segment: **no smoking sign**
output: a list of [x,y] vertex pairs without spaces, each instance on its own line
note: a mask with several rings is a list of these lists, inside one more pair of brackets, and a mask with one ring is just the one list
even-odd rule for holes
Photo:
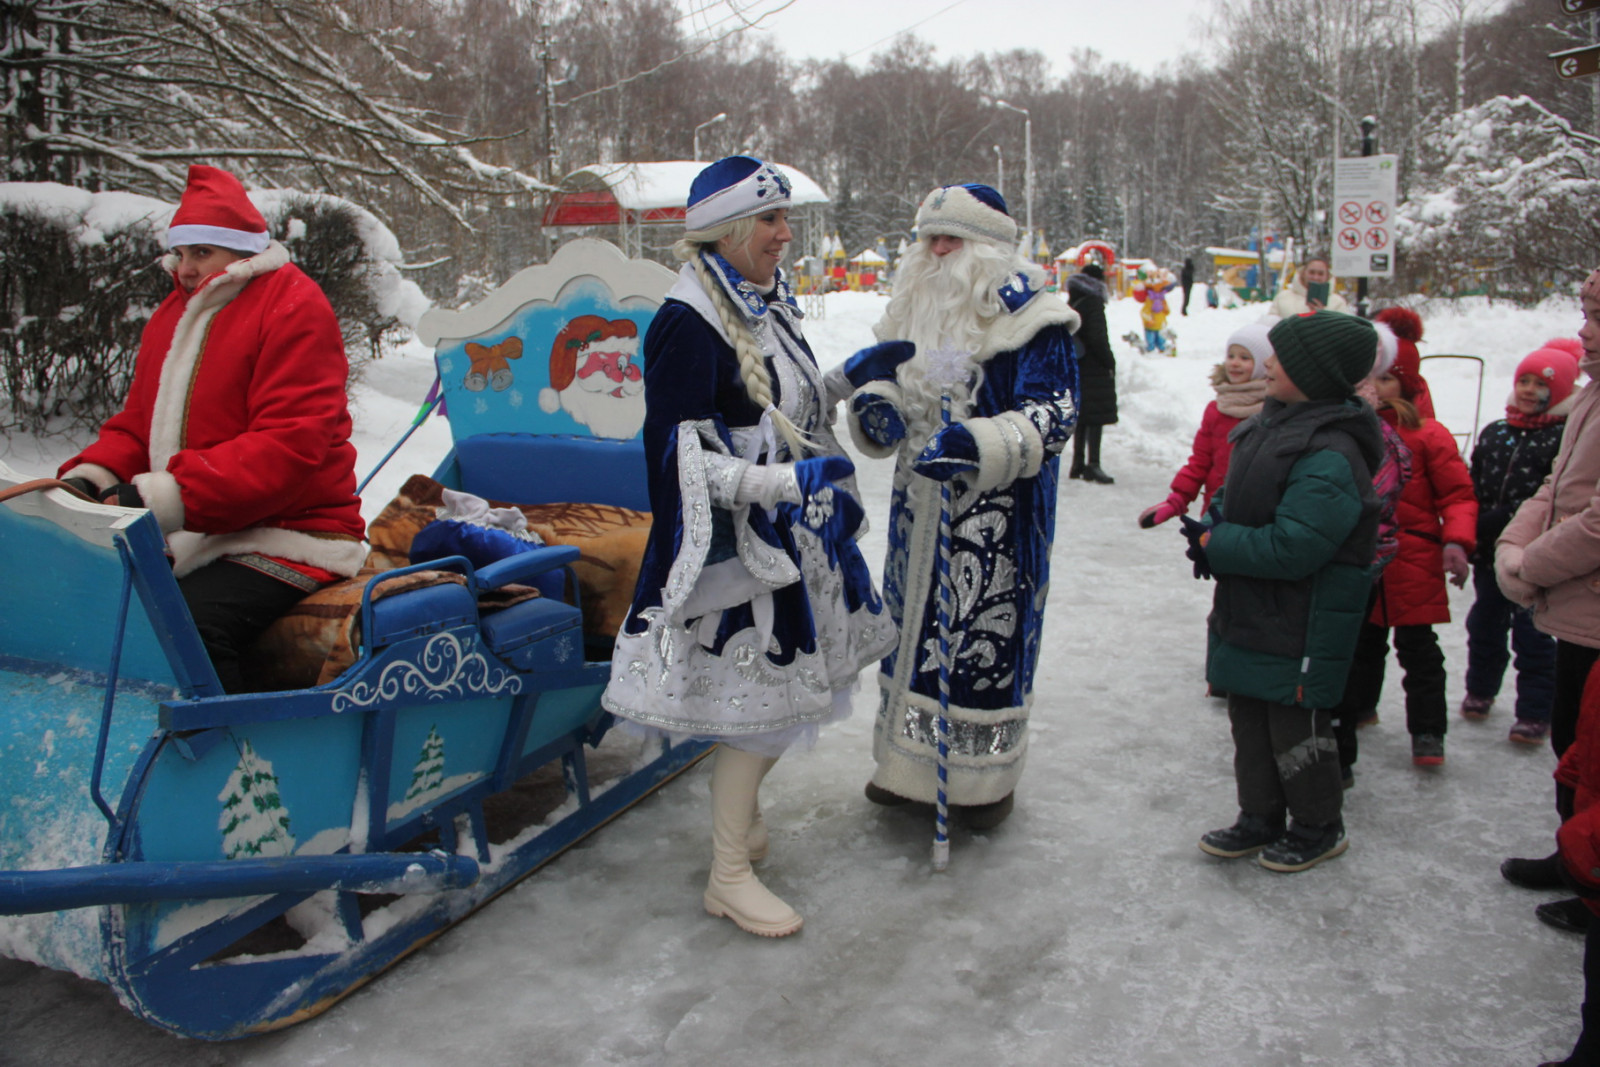
[[1337,223],[1331,266],[1335,275],[1346,277],[1393,276],[1394,235],[1391,224],[1396,195],[1397,156],[1390,154],[1339,159],[1336,163],[1334,189],[1334,217]]

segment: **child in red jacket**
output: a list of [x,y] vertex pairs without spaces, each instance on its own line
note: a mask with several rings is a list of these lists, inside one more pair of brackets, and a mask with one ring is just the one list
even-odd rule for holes
[[1190,503],[1203,494],[1201,513],[1224,482],[1232,449],[1228,436],[1240,422],[1260,412],[1265,396],[1266,361],[1273,353],[1268,334],[1271,323],[1252,323],[1230,335],[1225,350],[1225,360],[1214,367],[1211,381],[1218,398],[1207,405],[1194,440],[1191,457],[1171,482],[1171,492],[1164,502],[1145,509],[1139,516],[1139,525],[1146,530],[1185,513]]
[[1420,336],[1420,328],[1396,331],[1398,352],[1390,372],[1376,379],[1380,418],[1396,429],[1412,454],[1412,472],[1402,491],[1396,513],[1400,548],[1379,579],[1373,608],[1360,633],[1348,684],[1347,705],[1356,709],[1356,722],[1376,722],[1376,707],[1383,683],[1390,628],[1394,631],[1394,647],[1404,674],[1408,731],[1411,735],[1413,764],[1432,767],[1444,763],[1444,738],[1447,728],[1445,660],[1432,624],[1450,621],[1445,573],[1456,586],[1464,586],[1470,571],[1468,556],[1476,546],[1477,502],[1467,468],[1449,431],[1434,419],[1421,415],[1411,400],[1423,394],[1416,346],[1410,335]]

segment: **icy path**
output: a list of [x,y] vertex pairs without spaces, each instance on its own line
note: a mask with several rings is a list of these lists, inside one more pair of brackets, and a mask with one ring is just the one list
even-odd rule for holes
[[[931,873],[927,820],[871,807],[860,794],[870,770],[871,692],[859,695],[855,719],[827,733],[815,752],[781,762],[764,793],[774,844],[763,877],[808,918],[802,934],[776,943],[751,937],[699,910],[709,852],[707,770],[697,769],[321,1018],[283,1033],[218,1047],[177,1040],[138,1023],[101,986],[0,959],[0,1064],[472,1064],[1130,1064],[1529,1065],[1565,1054],[1576,1034],[1582,940],[1538,925],[1531,907],[1555,896],[1512,889],[1495,872],[1502,856],[1547,852],[1553,829],[1549,752],[1509,746],[1504,702],[1486,725],[1451,720],[1446,767],[1429,773],[1411,767],[1398,681],[1391,676],[1377,729],[1368,729],[1345,815],[1353,845],[1345,856],[1301,875],[1272,875],[1248,861],[1218,862],[1195,849],[1197,835],[1234,817],[1230,745],[1222,702],[1206,699],[1199,669],[1211,586],[1190,579],[1175,530],[1138,531],[1133,516],[1161,496],[1205,397],[1164,387],[1206,365],[1186,337],[1185,359],[1124,359],[1124,424],[1105,435],[1113,487],[1064,483],[1031,753],[1014,817],[989,835],[956,834],[950,871]],[[1460,623],[1441,628],[1457,703],[1465,655]],[[869,516],[882,524],[888,471],[865,468]],[[843,314],[812,328],[814,338],[861,329]],[[1196,338],[1227,332],[1221,315],[1192,327]],[[874,567],[882,560],[879,534],[866,547]],[[392,402],[402,426],[415,404]],[[1503,355],[1514,361],[1547,332]]]

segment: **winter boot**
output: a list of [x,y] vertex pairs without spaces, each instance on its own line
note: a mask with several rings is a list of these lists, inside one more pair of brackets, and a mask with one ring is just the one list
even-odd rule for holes
[[1464,698],[1460,707],[1460,713],[1463,718],[1474,721],[1481,721],[1488,717],[1495,698],[1479,696],[1468,693]]
[[1570,898],[1538,905],[1535,909],[1535,915],[1542,922],[1556,929],[1571,933],[1586,934],[1593,915],[1583,900],[1579,898]]
[[1540,745],[1548,739],[1550,731],[1549,723],[1522,719],[1517,719],[1510,729],[1508,736],[1508,740],[1514,743],[1530,745]]
[[1541,890],[1562,888],[1564,884],[1559,867],[1559,854],[1554,853],[1541,859],[1510,858],[1502,862],[1499,871],[1505,880],[1516,886],[1527,889]]
[[1340,820],[1321,825],[1310,824],[1294,820],[1288,832],[1263,850],[1258,857],[1258,863],[1266,869],[1287,873],[1302,871],[1343,853],[1349,845]]
[[711,779],[713,862],[703,904],[708,914],[729,918],[742,929],[761,936],[782,937],[800,930],[803,918],[755,878],[750,865],[750,835],[760,781],[773,762],[761,756],[722,745],[717,750]]
[[1258,851],[1273,843],[1283,835],[1284,827],[1281,819],[1276,821],[1247,813],[1241,812],[1235,824],[1228,828],[1211,831],[1203,835],[1199,842],[1200,849],[1211,855],[1229,859],[1242,857]]
[[1412,763],[1418,766],[1441,766],[1445,761],[1443,736],[1431,734],[1421,734],[1412,736]]
[[1104,485],[1114,485],[1115,479],[1107,473],[1096,463],[1087,463],[1084,468],[1081,476],[1083,480]]
[[[769,849],[769,835],[757,796],[754,807],[750,828],[746,836],[746,840],[750,859],[752,863],[760,862],[766,859]],[[763,757],[765,765],[762,771],[762,780],[777,761],[775,757]]]

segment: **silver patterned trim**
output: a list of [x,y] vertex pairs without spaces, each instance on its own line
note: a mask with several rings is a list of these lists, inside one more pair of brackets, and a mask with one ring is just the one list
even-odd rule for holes
[[476,696],[512,695],[523,691],[523,678],[519,674],[491,666],[484,656],[449,632],[440,632],[429,639],[416,660],[395,661],[385,666],[376,681],[356,683],[348,692],[336,693],[331,707],[335,713],[392,702],[403,696],[421,697],[429,701]]

